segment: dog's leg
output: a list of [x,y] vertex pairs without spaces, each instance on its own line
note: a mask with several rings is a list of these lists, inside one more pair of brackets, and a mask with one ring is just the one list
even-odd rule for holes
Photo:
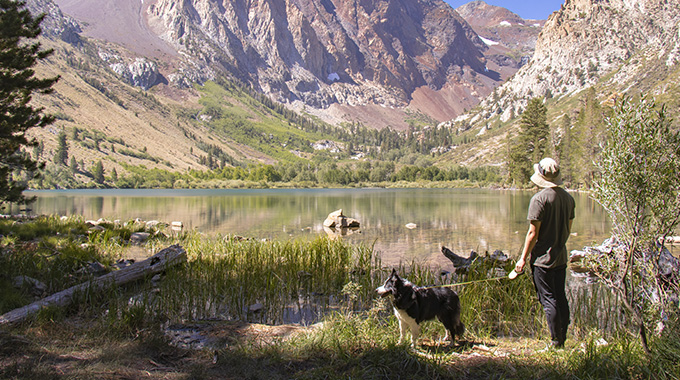
[[416,320],[412,320],[411,324],[410,322],[410,326],[412,337],[412,347],[416,348],[417,344],[417,341],[419,337],[420,333],[420,326],[414,321]]
[[395,308],[394,311],[396,316],[399,321],[400,333],[400,338],[398,343],[400,344],[403,340],[405,338],[407,329],[410,330],[412,337],[412,344],[414,348],[420,333],[420,327],[414,318],[410,317],[405,311],[401,310]]
[[446,333],[444,338],[439,342],[442,344],[446,341],[450,339],[449,346],[453,346],[456,342],[456,337],[461,337],[464,332],[464,326],[461,321],[458,313],[454,312],[453,315],[447,313],[436,316],[444,325],[446,329]]
[[407,322],[403,319],[401,314],[395,307],[394,309],[394,313],[399,323],[399,330],[400,336],[397,344],[400,345],[404,339],[406,334],[406,330],[408,326]]
[[406,337],[406,332],[409,327],[408,328],[408,323],[405,321],[400,319],[399,322],[400,333],[400,337],[398,341],[398,344],[401,344]]
[[[448,329],[446,329],[446,333],[444,337],[440,342],[440,344],[442,344],[451,338],[451,335]],[[452,338],[451,343],[453,342],[453,339]]]

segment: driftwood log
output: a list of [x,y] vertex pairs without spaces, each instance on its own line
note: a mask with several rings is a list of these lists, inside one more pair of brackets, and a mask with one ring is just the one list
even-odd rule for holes
[[145,260],[133,264],[120,270],[112,272],[87,282],[72,287],[51,295],[47,297],[23,307],[8,312],[0,316],[0,325],[5,325],[17,323],[22,321],[28,317],[39,312],[43,307],[54,306],[62,307],[72,303],[76,294],[91,291],[96,291],[116,285],[121,285],[141,279],[146,276],[159,273],[172,266],[180,263],[186,261],[186,252],[180,245],[172,245],[162,250]]

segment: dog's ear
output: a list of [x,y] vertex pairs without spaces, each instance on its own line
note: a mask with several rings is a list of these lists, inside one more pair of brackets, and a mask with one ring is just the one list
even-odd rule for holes
[[400,277],[397,273],[396,269],[393,268],[393,270],[391,276],[391,277],[395,278],[397,282],[401,282],[401,278]]

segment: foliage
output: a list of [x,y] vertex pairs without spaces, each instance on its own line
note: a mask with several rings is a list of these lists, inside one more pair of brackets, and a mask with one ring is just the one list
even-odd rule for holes
[[567,167],[565,167],[565,173],[569,173],[567,176],[570,181],[583,184],[585,188],[591,188],[595,176],[596,168],[594,163],[600,154],[601,146],[605,141],[607,133],[607,127],[605,119],[610,110],[602,106],[597,98],[595,89],[591,88],[586,91],[585,97],[582,102],[583,105],[573,126],[570,130],[570,135],[568,140],[563,148],[563,154],[567,159]]
[[26,153],[22,151],[22,147],[31,147],[39,144],[35,139],[29,140],[24,133],[29,129],[35,127],[43,127],[53,122],[54,117],[41,115],[43,109],[31,107],[30,103],[33,93],[48,93],[52,91],[52,86],[58,78],[39,79],[34,77],[33,65],[51,54],[52,50],[41,50],[40,43],[24,44],[25,39],[34,39],[41,33],[40,24],[44,17],[33,17],[25,7],[25,2],[6,0],[0,0],[0,168],[0,204],[7,202],[23,202],[27,199],[21,193],[27,187],[26,183],[17,179],[16,174],[26,172],[32,177],[40,165]]
[[400,182],[419,183],[445,182],[459,181],[463,184],[471,184],[482,185],[500,183],[502,179],[499,167],[485,167],[471,168],[460,166],[444,169],[433,166],[422,167],[415,165],[402,166],[397,172],[394,163],[378,161],[374,162],[366,161],[352,162],[339,164],[334,162],[308,163],[299,161],[290,163],[281,163],[277,165],[268,165],[262,164],[231,167],[227,166],[206,171],[192,170],[184,174],[156,168],[150,169],[143,166],[123,165],[128,173],[127,175],[118,175],[111,185],[121,188],[199,188],[222,187],[267,187],[271,186],[286,187],[305,187],[342,186],[381,184],[386,185]]
[[103,164],[101,160],[98,160],[95,164],[90,170],[93,177],[94,182],[98,184],[103,184],[105,179],[104,170]]
[[661,323],[677,312],[678,280],[677,267],[673,268],[672,262],[677,262],[665,248],[666,237],[672,234],[680,221],[680,133],[673,131],[664,106],[657,108],[654,102],[645,98],[636,102],[626,97],[616,103],[613,116],[607,119],[610,134],[597,165],[600,173],[595,183],[593,196],[611,216],[614,237],[620,245],[613,252],[596,257],[590,264],[598,276],[608,285],[622,296],[622,300],[639,325],[642,339],[646,346],[646,325]]
[[62,165],[66,165],[68,161],[68,147],[67,136],[64,130],[61,130],[57,137],[57,147],[54,154],[53,160],[55,164]]
[[521,129],[519,134],[513,142],[509,152],[508,163],[508,171],[510,179],[515,183],[519,184],[523,184],[528,182],[532,172],[532,163],[539,162],[548,151],[550,132],[549,126],[547,123],[547,109],[543,102],[543,98],[534,98],[529,101],[528,106],[521,116]]

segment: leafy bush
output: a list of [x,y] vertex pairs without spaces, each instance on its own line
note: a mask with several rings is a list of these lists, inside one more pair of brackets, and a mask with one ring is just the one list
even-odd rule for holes
[[647,346],[646,330],[649,325],[662,323],[677,311],[678,279],[677,267],[668,271],[663,264],[664,260],[672,260],[664,245],[666,237],[672,234],[680,221],[680,134],[672,129],[664,106],[657,108],[654,102],[646,99],[635,102],[628,98],[624,98],[616,103],[614,115],[607,120],[610,135],[597,164],[601,176],[595,182],[593,197],[608,211],[612,221],[613,234],[620,245],[610,253],[594,257],[589,262],[590,266],[601,279],[621,296],[624,304],[639,326],[643,344]]

